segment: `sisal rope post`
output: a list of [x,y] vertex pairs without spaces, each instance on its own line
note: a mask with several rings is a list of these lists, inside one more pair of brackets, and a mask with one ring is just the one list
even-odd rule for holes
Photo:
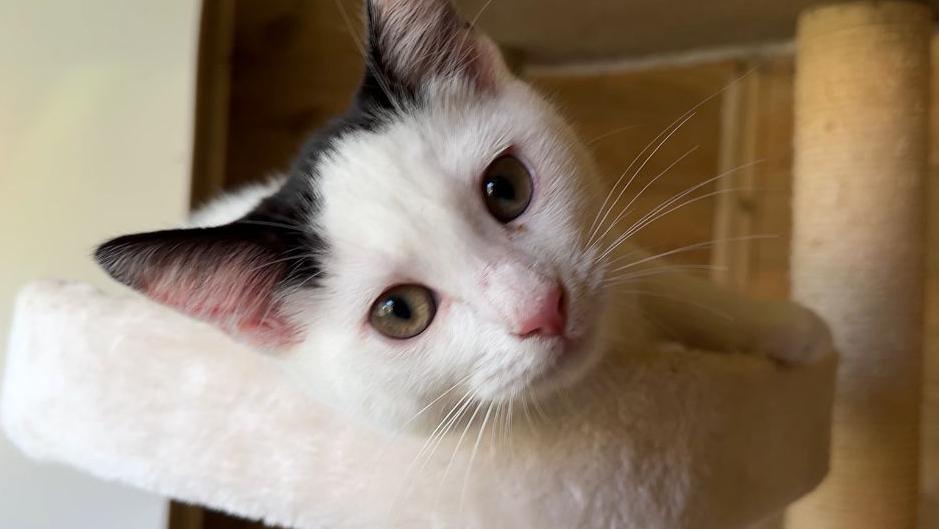
[[919,462],[924,278],[924,255],[931,14],[926,6],[910,2],[857,2],[810,9],[800,17],[797,40],[793,245],[792,266],[794,298],[819,312],[830,323],[841,358],[834,416],[831,472],[821,488],[793,508],[788,519],[793,529],[914,529],[916,525]]

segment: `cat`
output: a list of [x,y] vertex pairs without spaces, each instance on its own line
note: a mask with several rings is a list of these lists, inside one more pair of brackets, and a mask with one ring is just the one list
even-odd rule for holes
[[367,8],[366,70],[353,103],[346,113],[314,134],[283,178],[224,197],[196,214],[190,227],[118,237],[98,247],[95,258],[113,278],[172,308],[209,323],[281,362],[292,378],[320,402],[349,417],[392,430],[430,435],[460,407],[502,402],[514,407],[546,405],[553,397],[582,383],[609,359],[647,350],[662,337],[694,348],[767,355],[782,365],[813,362],[831,349],[828,329],[812,312],[789,302],[747,300],[701,279],[662,268],[659,258],[634,246],[628,232],[609,229],[624,204],[622,186],[608,193],[585,146],[547,101],[509,71],[495,43],[461,20],[447,0],[368,0]]

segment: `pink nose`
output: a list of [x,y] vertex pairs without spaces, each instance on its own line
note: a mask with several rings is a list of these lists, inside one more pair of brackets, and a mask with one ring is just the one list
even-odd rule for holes
[[566,317],[564,303],[564,289],[559,283],[546,292],[531,306],[532,312],[524,316],[521,320],[516,334],[522,337],[541,336],[560,336],[564,334],[566,326]]

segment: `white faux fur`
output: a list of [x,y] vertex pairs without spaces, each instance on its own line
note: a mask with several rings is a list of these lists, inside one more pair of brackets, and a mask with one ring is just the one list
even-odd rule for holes
[[29,285],[19,297],[10,345],[2,406],[3,427],[17,445],[34,457],[71,464],[104,478],[119,480],[185,500],[301,529],[539,528],[732,529],[756,522],[812,488],[826,472],[833,358],[812,365],[784,368],[754,356],[707,354],[666,347],[627,357],[608,357],[602,369],[549,418],[517,419],[509,439],[471,438],[455,449],[456,437],[444,440],[429,457],[416,459],[424,438],[390,434],[339,418],[291,384],[274,361],[233,342],[212,327],[192,321],[138,297],[111,297],[84,285],[48,282]]

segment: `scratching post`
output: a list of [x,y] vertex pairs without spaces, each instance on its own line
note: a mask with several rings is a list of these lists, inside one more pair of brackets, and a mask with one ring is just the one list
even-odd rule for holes
[[789,517],[791,528],[914,529],[917,505],[924,273],[925,186],[927,166],[927,113],[928,103],[930,12],[926,6],[909,2],[858,2],[812,9],[801,16],[798,33],[796,96],[794,221],[792,266],[794,298],[818,311],[832,326],[837,347],[842,355],[834,418],[832,472],[818,491],[795,507]]

